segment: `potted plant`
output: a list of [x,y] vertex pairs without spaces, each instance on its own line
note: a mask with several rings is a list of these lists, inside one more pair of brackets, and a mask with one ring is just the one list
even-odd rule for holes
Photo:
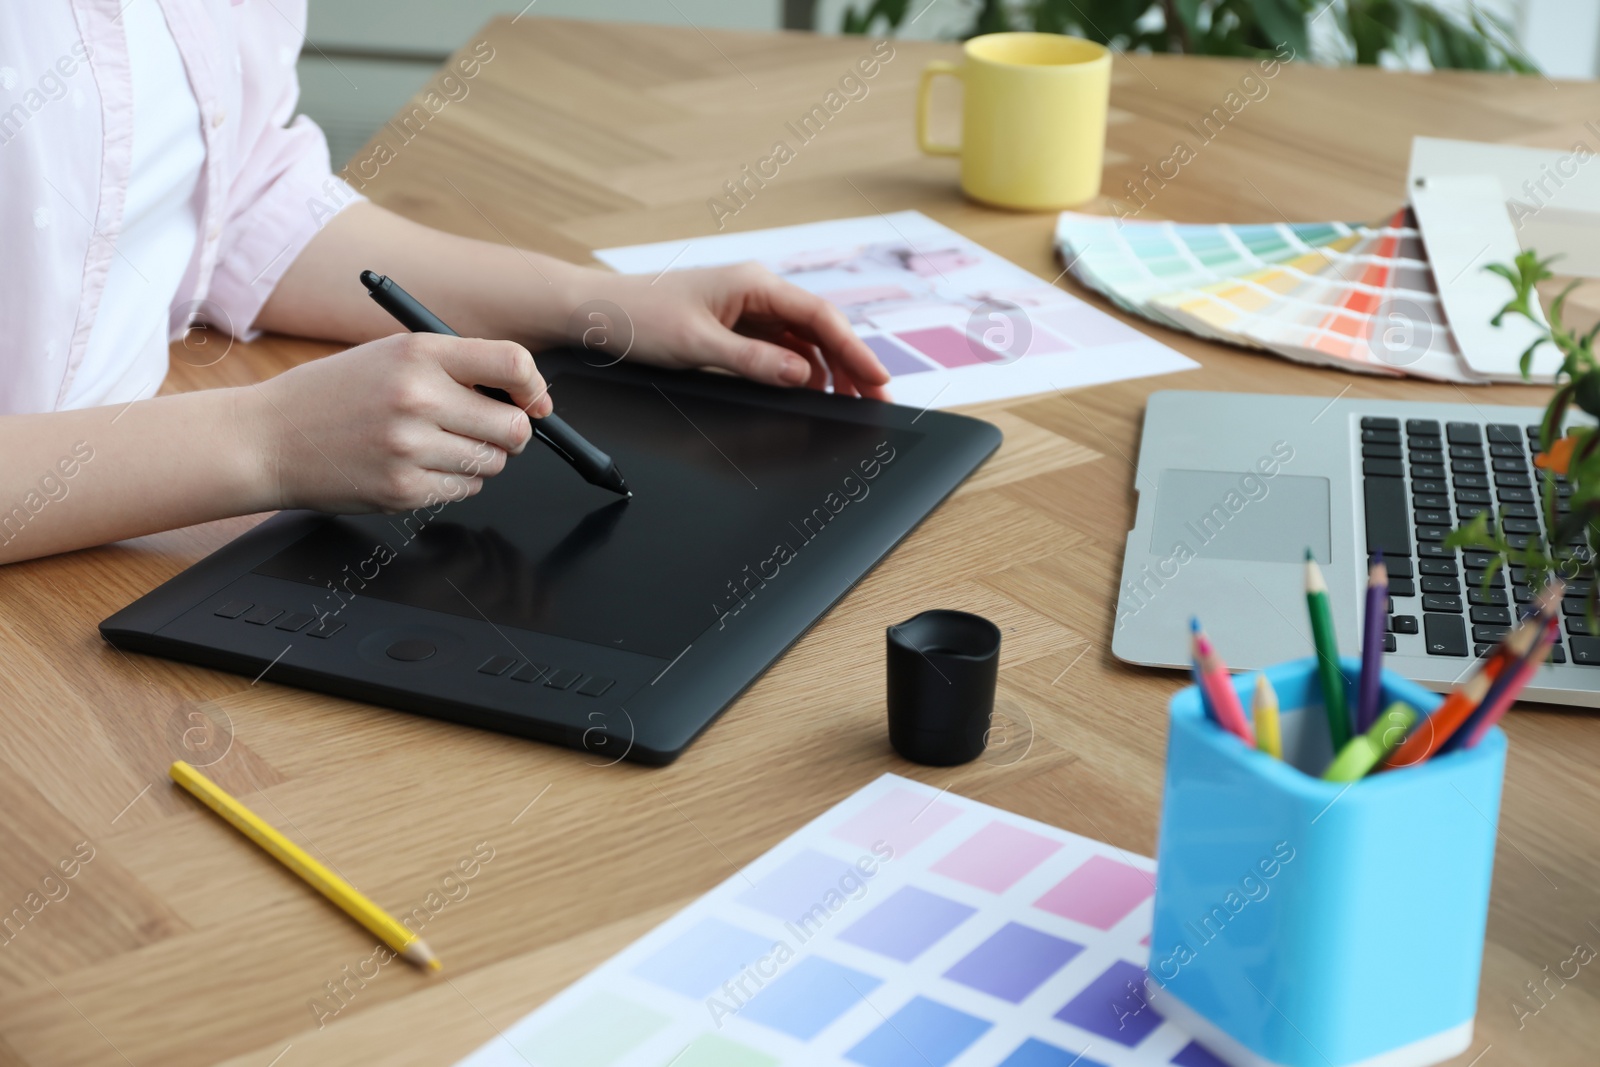
[[1568,582],[1568,595],[1583,595],[1591,622],[1597,616],[1597,588],[1594,579],[1591,537],[1600,532],[1600,435],[1593,426],[1563,427],[1572,407],[1600,419],[1600,369],[1593,349],[1600,324],[1580,335],[1563,322],[1566,298],[1580,282],[1571,282],[1551,303],[1547,322],[1535,315],[1536,285],[1553,276],[1547,260],[1531,250],[1520,253],[1511,265],[1493,264],[1486,268],[1508,280],[1515,294],[1490,322],[1498,326],[1507,314],[1518,315],[1532,322],[1540,334],[1521,356],[1521,372],[1528,377],[1534,352],[1543,344],[1553,344],[1563,357],[1556,375],[1556,390],[1542,417],[1538,453],[1534,459],[1539,489],[1539,506],[1551,535],[1549,546],[1535,538],[1523,547],[1515,547],[1485,511],[1448,536],[1445,543],[1451,547],[1492,552],[1497,557],[1484,576],[1485,589],[1503,565],[1526,567],[1529,588],[1541,587],[1552,574]]

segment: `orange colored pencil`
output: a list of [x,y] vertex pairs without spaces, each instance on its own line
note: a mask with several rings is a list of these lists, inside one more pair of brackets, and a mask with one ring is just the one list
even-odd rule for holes
[[1503,670],[1514,669],[1514,662],[1522,658],[1545,629],[1543,616],[1524,620],[1500,643],[1479,671],[1465,684],[1452,691],[1427,719],[1417,724],[1404,742],[1381,763],[1382,769],[1395,769],[1414,765],[1430,758],[1446,740],[1464,725],[1481,703],[1491,685]]
[[1381,762],[1380,767],[1385,770],[1409,767],[1426,761],[1444,741],[1464,723],[1480,703],[1505,663],[1498,650],[1471,679],[1448,694],[1443,702],[1424,720],[1416,725],[1403,743]]

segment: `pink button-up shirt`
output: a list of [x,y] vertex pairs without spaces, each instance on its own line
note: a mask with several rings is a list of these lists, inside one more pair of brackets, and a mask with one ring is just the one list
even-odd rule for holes
[[[83,359],[119,234],[132,155],[132,84],[119,0],[3,0],[0,4],[0,414],[58,410]],[[304,36],[307,0],[160,0],[199,110],[207,155],[200,180],[199,244],[170,307],[175,337],[196,317],[249,340],[256,316],[282,274],[328,216],[358,198],[331,173],[325,140],[316,125],[303,116],[290,123],[298,93],[295,65]]]

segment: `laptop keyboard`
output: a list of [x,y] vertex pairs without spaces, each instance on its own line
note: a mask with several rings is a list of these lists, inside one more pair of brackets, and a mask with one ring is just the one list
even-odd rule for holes
[[[1558,514],[1569,513],[1571,488],[1566,479],[1535,468],[1530,460],[1539,451],[1539,426],[1409,419],[1363,417],[1360,423],[1368,552],[1381,546],[1391,580],[1385,651],[1397,651],[1395,634],[1421,634],[1428,655],[1456,657],[1483,656],[1507,633],[1518,610],[1533,598],[1523,566],[1505,566],[1484,589],[1484,576],[1496,557],[1491,553],[1450,549],[1442,543],[1450,530],[1485,512],[1502,523],[1507,541],[1516,548],[1542,541],[1547,535],[1539,507],[1544,478],[1554,478]],[[1551,663],[1571,663],[1600,666],[1600,637],[1590,631],[1584,603],[1589,583],[1569,581],[1563,605],[1564,634],[1550,652]],[[1573,540],[1575,555],[1588,559],[1589,550],[1580,533]],[[1396,597],[1407,601],[1396,614]]]

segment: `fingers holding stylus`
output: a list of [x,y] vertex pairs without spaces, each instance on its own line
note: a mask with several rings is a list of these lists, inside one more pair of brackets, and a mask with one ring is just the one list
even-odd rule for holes
[[[446,338],[435,335],[418,335],[421,342],[437,349],[437,359],[442,369],[456,381],[469,388],[480,386],[505,391],[516,407],[536,419],[545,417],[554,409],[547,385],[529,351],[515,342],[464,338]],[[503,412],[496,415],[503,420]]]

